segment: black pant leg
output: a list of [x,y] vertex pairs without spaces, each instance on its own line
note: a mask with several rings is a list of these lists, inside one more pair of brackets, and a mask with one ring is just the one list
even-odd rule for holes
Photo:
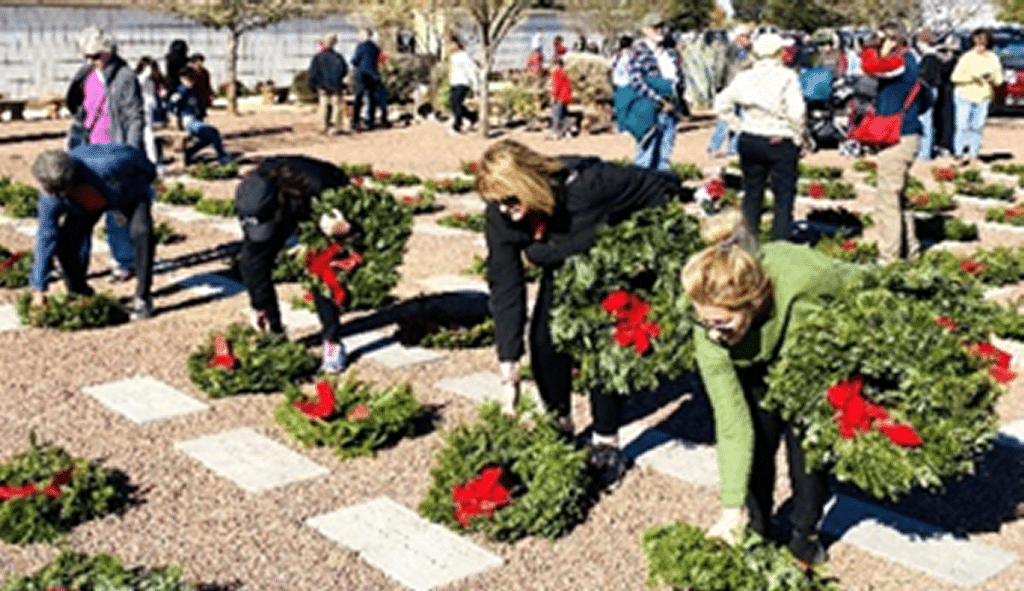
[[155,254],[155,242],[153,236],[153,224],[150,201],[146,199],[136,205],[129,217],[129,231],[133,245],[136,275],[136,297],[145,300],[150,298],[151,292],[153,269],[153,262]]
[[550,317],[554,293],[553,270],[546,269],[541,279],[530,327],[530,351],[531,365],[538,390],[547,410],[554,413],[557,417],[569,417],[571,410],[571,360],[569,356],[555,350],[551,337]]
[[608,393],[599,387],[590,391],[589,395],[593,430],[596,434],[604,436],[616,436],[621,425],[623,410],[627,397],[614,392]]
[[793,220],[793,212],[798,172],[799,148],[790,140],[783,140],[780,144],[776,145],[773,153],[775,158],[771,166],[771,184],[774,201],[773,208],[773,219],[771,237],[775,240],[787,240],[792,236]]
[[64,281],[68,292],[76,294],[89,295],[93,293],[86,280],[86,276],[88,268],[88,258],[82,258],[83,249],[90,239],[92,230],[96,223],[100,219],[101,212],[81,216],[68,214],[58,229],[55,253],[57,258],[61,265]]
[[764,379],[766,370],[762,366],[740,371],[740,379],[744,394],[751,411],[754,434],[753,458],[748,488],[747,504],[751,529],[764,536],[769,536],[774,504],[774,491],[776,472],[775,457],[784,429],[784,424],[779,416],[760,408],[759,403],[767,388]]
[[744,190],[742,205],[743,216],[751,233],[756,237],[759,233],[759,229],[764,196],[764,192],[769,170],[769,163],[766,152],[767,141],[763,138],[746,134],[741,134],[738,143],[738,149],[743,178]]
[[322,339],[334,343],[340,342],[341,333],[340,310],[334,301],[322,295],[319,290],[314,290],[313,295],[315,308],[322,327]]
[[251,307],[264,312],[268,320],[270,330],[274,332],[283,332],[279,306],[272,278],[273,269],[277,255],[290,234],[290,227],[279,227],[270,240],[257,242],[244,237],[239,266],[243,281],[249,294]]
[[[823,513],[823,507],[829,496],[828,475],[827,470],[808,471],[806,463],[806,457],[799,435],[791,426],[787,426],[785,435],[788,467],[792,491],[792,502],[793,508],[791,516],[792,532],[792,543],[798,547],[806,542],[808,538],[816,534],[818,525]],[[808,560],[810,556],[800,556],[798,551],[798,557]]]
[[453,128],[457,131],[461,131],[465,108],[464,102],[469,91],[469,87],[464,85],[456,85],[451,88],[450,101],[450,106],[453,113]]
[[354,76],[354,99],[351,126],[353,130],[357,129],[361,124],[360,120],[364,97],[367,90],[362,75],[357,72]]

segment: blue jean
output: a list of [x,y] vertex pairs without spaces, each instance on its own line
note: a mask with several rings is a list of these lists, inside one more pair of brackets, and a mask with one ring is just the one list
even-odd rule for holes
[[[934,109],[931,107],[919,115],[919,120],[923,129],[917,156],[917,160],[929,160],[933,159],[934,138],[935,127],[934,122]],[[933,88],[922,88],[922,91],[930,93],[930,104],[934,106],[937,96],[937,89]]]
[[707,150],[709,153],[713,154],[719,151],[723,143],[728,139],[727,155],[737,155],[739,134],[731,132],[726,121],[722,119],[719,119],[710,139],[708,143]]
[[977,103],[964,99],[954,93],[955,118],[956,124],[953,141],[954,155],[959,156],[964,154],[965,148],[969,148],[969,154],[973,157],[977,157],[980,151],[983,130],[988,113],[989,101],[984,101]]
[[133,272],[134,268],[134,248],[129,231],[128,224],[120,225],[115,221],[119,213],[112,210],[107,210],[105,222],[110,252],[111,256],[117,264],[118,269],[129,272]]
[[187,150],[186,154],[190,157],[205,147],[212,145],[216,153],[218,161],[222,163],[228,162],[230,158],[223,148],[222,139],[219,132],[216,128],[209,124],[199,120],[193,119],[186,124],[185,129],[194,139],[195,143]]
[[676,132],[676,117],[669,113],[659,112],[655,124],[655,130],[643,138],[636,148],[635,165],[643,168],[659,170],[669,170]]

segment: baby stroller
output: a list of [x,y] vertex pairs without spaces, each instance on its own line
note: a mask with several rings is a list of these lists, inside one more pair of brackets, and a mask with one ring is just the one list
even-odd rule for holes
[[810,150],[827,149],[837,148],[846,137],[846,132],[835,123],[834,81],[834,74],[830,69],[821,67],[802,69],[800,76],[800,81],[807,111],[805,136]]
[[[847,134],[859,125],[865,114],[872,111],[874,98],[877,91],[877,80],[869,76],[861,76],[848,85],[849,95],[845,101],[847,122],[846,126]],[[859,157],[865,154],[865,148],[857,141],[846,137],[839,146],[839,150],[842,155],[850,157]]]

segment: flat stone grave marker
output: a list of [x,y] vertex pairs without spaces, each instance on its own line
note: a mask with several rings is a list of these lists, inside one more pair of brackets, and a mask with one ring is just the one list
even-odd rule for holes
[[14,229],[18,232],[29,237],[35,238],[37,234],[38,230],[38,225],[34,221],[31,223],[27,223],[16,221],[14,224]]
[[329,473],[328,469],[311,461],[297,452],[248,428],[240,428],[176,443],[175,448],[201,463],[217,474],[233,482],[248,492],[257,493],[294,482],[323,476]]
[[501,557],[465,539],[443,526],[427,521],[405,506],[387,497],[377,498],[308,519],[305,523],[325,536],[358,553],[363,560],[413,591],[427,591],[500,566],[505,562]]
[[677,438],[663,431],[649,428],[638,422],[621,427],[619,434],[624,454],[633,459],[638,466],[645,466],[667,475],[689,483],[710,487],[718,487],[719,479],[716,450],[714,445],[692,443]]
[[240,239],[243,238],[243,233],[240,224],[237,219],[232,218],[230,219],[221,219],[215,222],[211,223],[211,227]]
[[83,392],[91,396],[108,408],[123,415],[137,424],[163,420],[208,409],[208,405],[154,378],[146,376],[140,376],[103,384],[84,387]]
[[[467,375],[439,380],[434,386],[440,389],[464,397],[479,403],[490,401],[503,402],[500,397],[502,389],[501,378],[498,374],[489,372],[477,372]],[[520,395],[530,397],[539,407],[542,403],[535,385],[529,381],[522,381]]]
[[0,305],[0,332],[19,329],[22,328],[17,312],[16,305],[11,304],[9,305]]
[[435,275],[423,279],[417,280],[418,284],[430,291],[440,293],[458,291],[470,291],[489,292],[487,282],[475,277],[462,275]]
[[991,546],[964,538],[956,538],[953,534],[938,527],[915,520],[872,504],[843,495],[837,495],[827,509],[821,530],[861,549],[950,583],[966,587],[978,585],[1016,561],[1016,555]]
[[282,322],[287,329],[303,329],[316,326],[319,326],[319,318],[315,312],[304,308],[296,308],[286,302],[281,308],[281,312]]
[[1020,234],[1024,234],[1024,226],[1017,226],[1009,224],[986,221],[978,222],[979,229],[1002,232],[1007,232]]
[[153,208],[155,212],[182,222],[210,221],[218,218],[197,211],[191,206],[174,205],[158,203]]
[[171,279],[175,283],[195,294],[202,297],[230,297],[245,290],[243,284],[216,273],[200,273],[192,276],[178,276]]
[[399,342],[395,335],[381,331],[370,331],[342,337],[342,341],[349,355],[359,351],[360,356],[372,360],[392,369],[434,361],[441,358],[441,354],[430,349],[419,347],[406,347]]
[[1017,420],[1005,425],[1000,431],[996,439],[997,443],[1013,446],[1024,450],[1024,420]]

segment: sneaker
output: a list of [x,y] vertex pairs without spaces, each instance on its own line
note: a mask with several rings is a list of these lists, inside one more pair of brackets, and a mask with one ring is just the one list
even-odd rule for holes
[[130,270],[119,268],[115,268],[110,273],[109,282],[113,284],[125,282],[132,278],[133,274]]
[[809,570],[816,566],[824,563],[828,558],[827,552],[821,542],[818,534],[802,535],[794,531],[791,536],[788,546],[794,557],[804,570]]
[[626,456],[618,447],[604,443],[600,443],[590,447],[587,456],[587,467],[594,489],[599,492],[612,492],[618,487],[625,475],[632,465],[632,460]]
[[343,343],[333,343],[325,340],[323,343],[323,350],[322,363],[320,368],[320,372],[325,373],[340,373],[347,364],[347,358]]
[[150,318],[153,316],[153,307],[151,298],[144,299],[136,297],[132,301],[129,311],[129,319],[133,321]]
[[250,311],[250,321],[252,326],[259,332],[263,334],[270,332],[270,323],[266,311],[254,309]]

